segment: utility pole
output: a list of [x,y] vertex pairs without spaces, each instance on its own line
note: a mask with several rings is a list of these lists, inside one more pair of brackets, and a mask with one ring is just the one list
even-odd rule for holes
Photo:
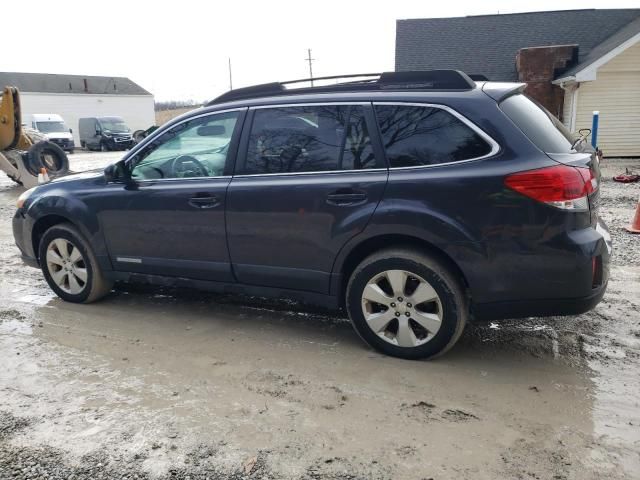
[[231,61],[230,57],[228,57],[228,61],[229,79],[229,89],[231,90],[233,89],[232,84],[232,74],[231,65]]
[[308,57],[304,60],[308,61],[309,67],[309,73],[311,81],[311,85],[312,87],[314,86],[313,79],[312,61],[316,60],[311,57],[311,49],[308,49]]

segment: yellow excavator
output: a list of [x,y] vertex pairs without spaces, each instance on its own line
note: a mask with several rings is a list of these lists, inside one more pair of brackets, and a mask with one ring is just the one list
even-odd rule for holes
[[30,188],[38,184],[38,175],[45,169],[47,177],[51,178],[64,175],[68,172],[69,164],[66,154],[59,146],[46,140],[44,136],[35,130],[24,128],[21,123],[20,94],[17,88],[9,86],[3,89],[0,101],[0,170],[5,172],[12,180],[26,188]]

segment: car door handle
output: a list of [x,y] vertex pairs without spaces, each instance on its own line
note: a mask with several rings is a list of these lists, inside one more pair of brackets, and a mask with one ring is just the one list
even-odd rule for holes
[[327,203],[332,205],[343,206],[347,206],[361,203],[367,200],[367,196],[365,192],[349,189],[347,190],[339,190],[331,193],[327,195]]
[[210,195],[206,194],[207,195],[198,195],[191,197],[188,203],[193,207],[198,208],[205,209],[212,208],[216,207],[220,205],[220,201],[218,197],[214,195]]

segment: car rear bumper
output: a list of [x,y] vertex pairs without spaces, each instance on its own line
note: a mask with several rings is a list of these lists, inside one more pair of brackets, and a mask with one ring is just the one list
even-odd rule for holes
[[[605,224],[599,220],[596,227],[573,232],[567,235],[564,242],[559,242],[554,245],[556,252],[550,257],[540,256],[535,259],[538,264],[538,268],[520,268],[522,275],[510,277],[512,290],[510,297],[492,301],[477,300],[473,302],[472,313],[474,320],[481,321],[542,316],[561,316],[582,314],[594,308],[601,300],[606,292],[609,276],[609,266],[612,249],[611,237]],[[539,295],[532,297],[525,296],[524,292],[535,292]],[[558,252],[564,252],[563,256],[558,256]]]
[[515,318],[557,316],[578,315],[586,312],[594,308],[602,299],[606,291],[607,283],[605,283],[592,294],[588,296],[577,298],[561,298],[547,299],[525,300],[506,302],[498,302],[474,305],[472,312],[472,316],[473,320],[482,322],[487,321]]

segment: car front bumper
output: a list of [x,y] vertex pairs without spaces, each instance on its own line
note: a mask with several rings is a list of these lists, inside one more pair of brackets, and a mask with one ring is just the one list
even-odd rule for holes
[[32,236],[32,230],[33,226],[30,219],[24,215],[22,209],[18,209],[13,217],[12,224],[14,239],[16,245],[20,251],[23,262],[29,266],[39,267],[36,251],[34,253],[33,245],[31,240]]
[[133,147],[134,143],[134,141],[131,137],[131,139],[123,140],[119,140],[113,137],[111,137],[108,142],[110,148],[114,150],[124,150]]

